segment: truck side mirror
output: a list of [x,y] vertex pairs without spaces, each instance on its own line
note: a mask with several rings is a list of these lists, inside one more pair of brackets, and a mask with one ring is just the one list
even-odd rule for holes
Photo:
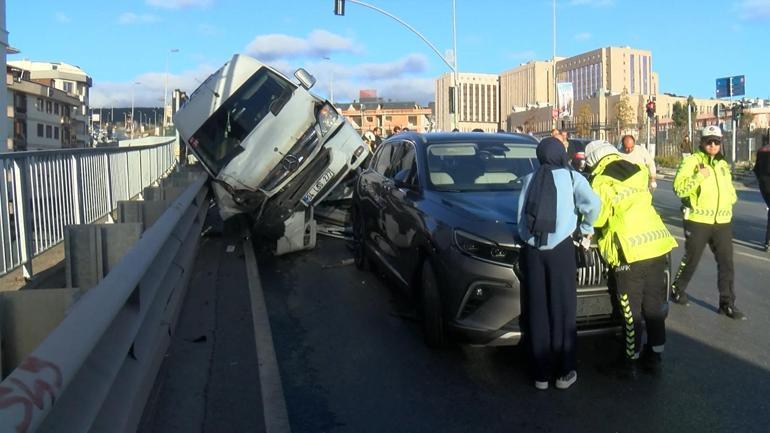
[[294,75],[299,81],[302,87],[308,90],[313,87],[317,80],[308,72],[302,68],[300,68],[295,71]]

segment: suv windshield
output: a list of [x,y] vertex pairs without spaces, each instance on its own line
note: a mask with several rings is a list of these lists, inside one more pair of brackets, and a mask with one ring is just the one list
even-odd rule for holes
[[431,183],[436,190],[443,191],[486,191],[518,189],[522,187],[520,178],[532,172],[539,164],[536,157],[536,147],[531,145],[512,143],[458,143],[432,144],[427,147],[428,175]]
[[213,173],[216,173],[243,149],[240,144],[271,110],[276,115],[286,102],[296,86],[284,78],[266,68],[262,67],[237,89],[208,119],[191,138],[190,142]]

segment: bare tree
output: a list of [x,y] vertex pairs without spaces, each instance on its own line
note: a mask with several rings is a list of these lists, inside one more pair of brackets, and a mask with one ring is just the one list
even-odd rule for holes
[[592,116],[592,112],[588,103],[581,105],[577,113],[576,118],[576,132],[579,137],[588,137],[591,132]]

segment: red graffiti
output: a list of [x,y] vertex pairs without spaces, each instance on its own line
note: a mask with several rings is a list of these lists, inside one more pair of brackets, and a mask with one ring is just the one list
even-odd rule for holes
[[49,395],[52,407],[56,398],[56,392],[61,388],[63,381],[61,370],[56,364],[29,355],[17,368],[37,375],[47,369],[54,373],[53,383],[36,376],[32,381],[32,387],[16,378],[9,378],[7,381],[15,385],[16,389],[6,386],[0,387],[0,410],[19,405],[23,406],[24,415],[20,423],[16,425],[16,433],[26,433],[31,424],[34,407],[41,411],[45,406],[46,399]]

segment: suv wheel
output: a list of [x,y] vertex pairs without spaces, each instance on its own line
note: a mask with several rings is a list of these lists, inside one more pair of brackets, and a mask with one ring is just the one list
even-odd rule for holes
[[421,277],[421,301],[423,320],[423,328],[425,340],[428,346],[436,348],[445,347],[447,342],[441,297],[439,290],[438,282],[433,267],[429,259],[427,259],[423,262]]

